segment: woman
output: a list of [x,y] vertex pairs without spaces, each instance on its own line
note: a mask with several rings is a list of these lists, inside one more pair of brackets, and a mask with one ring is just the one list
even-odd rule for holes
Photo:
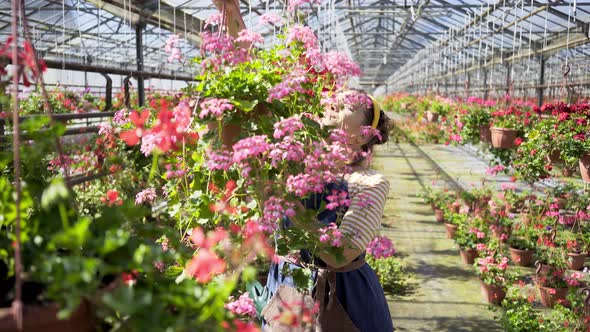
[[[329,184],[324,192],[331,193],[332,189],[347,190],[351,203],[345,211],[325,210],[318,217],[318,221],[325,224],[336,222],[338,215],[344,214],[338,229],[348,236],[342,237],[344,260],[339,260],[327,254],[319,254],[319,264],[326,267],[311,275],[316,285],[314,293],[320,304],[319,324],[321,331],[338,331],[385,332],[393,331],[393,325],[383,290],[375,273],[364,260],[364,254],[369,243],[378,233],[385,204],[389,189],[389,183],[383,176],[368,168],[366,155],[371,153],[374,145],[387,142],[389,120],[371,99],[362,92],[350,90],[340,94],[341,106],[327,111],[321,124],[343,129],[349,136],[348,145],[353,172],[345,176],[342,182]],[[292,270],[300,267],[284,259],[271,266],[266,286],[272,297],[284,285],[294,286],[292,277],[283,273],[285,266]],[[286,302],[279,302],[276,295],[262,313],[270,327],[264,330],[273,331],[294,331],[293,326],[287,329],[270,320],[283,310],[279,307]],[[327,194],[321,194],[303,202],[306,208],[319,209]],[[301,260],[310,262],[311,258],[308,251],[302,250]],[[366,136],[366,126],[370,126],[374,129],[372,135]]]

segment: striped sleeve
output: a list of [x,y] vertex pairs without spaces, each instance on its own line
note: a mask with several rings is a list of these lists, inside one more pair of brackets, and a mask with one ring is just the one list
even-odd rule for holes
[[357,194],[352,197],[350,206],[344,216],[341,224],[339,228],[344,234],[348,234],[351,240],[357,247],[363,251],[366,249],[370,241],[377,235],[380,228],[383,213],[389,190],[389,182],[381,175],[378,174],[373,176],[368,177],[368,180],[357,183],[352,183],[348,185],[357,186]]

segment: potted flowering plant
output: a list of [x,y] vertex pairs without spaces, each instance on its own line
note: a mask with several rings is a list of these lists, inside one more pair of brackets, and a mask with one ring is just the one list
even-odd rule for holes
[[437,223],[438,222],[444,222],[444,209],[452,202],[454,195],[446,189],[438,189],[431,187],[424,190],[420,195],[423,199],[425,203],[430,205],[435,213]]
[[551,162],[548,158],[548,149],[545,139],[545,132],[537,129],[533,129],[526,134],[526,140],[518,146],[515,157],[513,161],[513,165],[516,177],[531,184],[541,179],[549,178],[553,166]]
[[491,144],[491,134],[490,127],[491,115],[488,107],[474,103],[467,106],[467,114],[463,115],[462,121],[464,125],[462,132],[462,136],[464,137],[464,141],[475,143],[481,142]]
[[509,259],[496,250],[488,250],[482,257],[477,259],[474,265],[481,282],[481,287],[484,298],[488,303],[498,304],[506,297],[506,288],[516,279],[516,275],[509,269]]
[[586,249],[585,237],[582,233],[569,230],[562,230],[557,233],[556,239],[556,243],[560,246],[566,248],[567,252],[567,265],[569,269],[574,270],[581,270],[583,267],[587,256]]
[[467,212],[465,210],[457,212],[449,212],[445,214],[445,225],[447,237],[449,239],[455,238],[456,233],[459,227],[468,223],[470,218]]
[[505,109],[501,109],[491,112],[492,119],[491,124],[491,135],[492,145],[494,148],[505,149],[509,149],[515,146],[515,141],[521,127],[523,113],[515,107],[512,106]]
[[484,223],[480,219],[476,218],[472,221],[459,226],[454,239],[456,244],[459,246],[462,259],[465,264],[473,264],[476,257],[477,258],[480,252],[486,250],[487,248],[488,237],[481,227]]
[[565,273],[567,266],[567,253],[565,249],[557,245],[554,241],[555,235],[547,237],[546,233],[539,237],[538,244],[536,250],[536,254],[539,259],[535,264],[537,266],[535,280],[538,289],[543,303],[546,307],[552,307],[557,301],[565,299],[568,291],[568,285],[565,277]]
[[532,262],[534,251],[536,247],[537,237],[538,237],[537,232],[532,226],[524,225],[516,225],[513,229],[512,233],[508,239],[507,244],[508,244],[511,257],[513,263],[519,266],[530,266]]

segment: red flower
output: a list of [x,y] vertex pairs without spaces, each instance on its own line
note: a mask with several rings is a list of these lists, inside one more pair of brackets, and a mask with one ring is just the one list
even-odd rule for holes
[[101,197],[101,201],[108,206],[118,205],[122,205],[123,201],[119,198],[119,194],[117,190],[108,190],[106,194],[106,197]]
[[131,112],[129,116],[130,120],[134,124],[136,128],[121,133],[120,138],[126,142],[126,144],[133,146],[139,143],[139,141],[144,134],[144,126],[146,122],[150,115],[150,110],[145,110],[140,113],[136,111]]
[[205,283],[209,282],[214,276],[224,272],[226,268],[226,264],[224,260],[220,258],[217,254],[206,248],[201,248],[186,266],[186,272],[200,282]]
[[131,273],[129,273],[123,272],[121,276],[124,283],[128,286],[132,286],[136,283],[137,279],[139,276],[139,272],[136,270],[132,270]]
[[515,145],[518,146],[522,144],[523,140],[522,138],[518,137],[517,137],[514,142]]

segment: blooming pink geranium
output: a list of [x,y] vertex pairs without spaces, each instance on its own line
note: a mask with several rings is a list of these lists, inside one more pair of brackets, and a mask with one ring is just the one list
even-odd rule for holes
[[383,258],[387,258],[392,256],[396,254],[396,251],[393,245],[393,242],[388,238],[384,236],[377,236],[369,243],[366,249],[367,253],[378,259]]
[[328,243],[332,246],[337,247],[339,247],[343,244],[341,243],[342,233],[338,230],[338,226],[334,223],[330,223],[327,227],[320,228],[319,230],[321,234],[319,238],[319,241],[323,243]]
[[145,203],[150,204],[156,199],[156,192],[154,188],[148,188],[136,194],[135,204],[138,205]]
[[246,29],[239,31],[238,36],[235,40],[236,42],[245,43],[253,45],[258,44],[262,44],[264,43],[264,39],[261,34]]
[[286,43],[290,44],[294,42],[301,42],[306,49],[316,48],[318,40],[313,31],[308,27],[297,24],[290,27],[287,32]]
[[256,317],[257,313],[255,305],[253,300],[249,297],[249,293],[247,292],[240,296],[237,300],[234,300],[233,297],[230,297],[230,302],[224,305],[224,307],[234,314],[239,315],[243,315],[252,317]]
[[223,19],[223,15],[220,13],[215,13],[213,14],[212,14],[208,17],[205,20],[204,24],[204,28],[206,28],[210,26],[217,26],[221,24]]
[[267,12],[263,13],[260,17],[259,25],[269,24],[275,26],[281,26],[285,23],[282,17],[276,14]]
[[224,111],[232,110],[235,108],[228,99],[220,98],[206,98],[200,105],[201,111],[198,116],[202,119],[210,115],[216,118],[218,118],[223,115]]
[[269,233],[273,232],[278,229],[278,222],[282,221],[283,217],[295,217],[294,203],[288,202],[281,198],[272,196],[264,202],[263,213],[263,217],[259,219],[259,223],[261,227],[261,230],[265,231]]
[[276,139],[280,139],[288,135],[293,135],[294,132],[301,130],[304,126],[299,117],[289,117],[291,118],[284,119],[278,122],[273,125],[274,129],[273,137]]
[[333,210],[339,207],[348,207],[350,204],[350,200],[347,191],[332,190],[332,193],[326,197],[326,198],[329,203],[325,206],[329,210]]

